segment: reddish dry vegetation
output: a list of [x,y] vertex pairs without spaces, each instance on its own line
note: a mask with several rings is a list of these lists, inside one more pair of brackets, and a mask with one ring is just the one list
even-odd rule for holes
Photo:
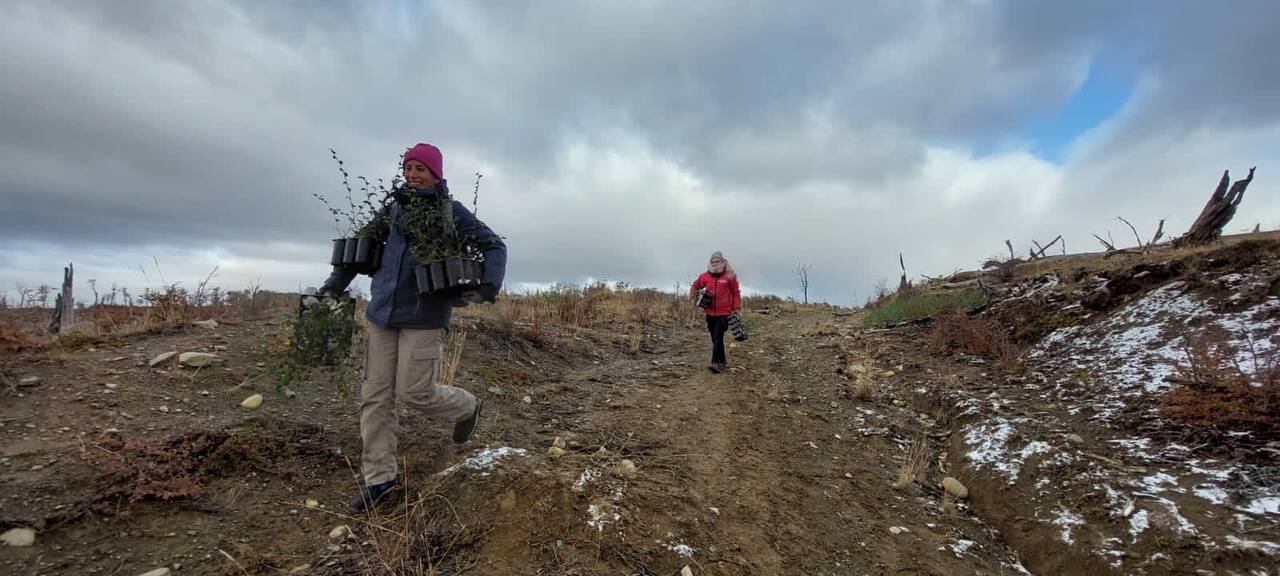
[[1220,331],[1209,331],[1190,338],[1185,348],[1186,360],[1178,366],[1177,381],[1180,386],[1165,397],[1162,415],[1211,432],[1240,431],[1255,431],[1265,439],[1274,438],[1280,430],[1280,352],[1276,347],[1248,354],[1253,366],[1241,366],[1235,349]]
[[929,337],[929,342],[932,349],[942,353],[952,353],[956,352],[988,358],[1002,367],[1014,367],[1018,360],[1019,350],[1009,337],[1006,330],[994,319],[984,316],[972,316],[961,313],[952,313],[935,318]]

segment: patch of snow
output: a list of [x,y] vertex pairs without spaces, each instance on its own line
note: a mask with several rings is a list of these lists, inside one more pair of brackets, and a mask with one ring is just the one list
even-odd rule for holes
[[1242,539],[1229,534],[1226,538],[1229,544],[1237,549],[1258,551],[1268,555],[1280,555],[1280,544],[1264,541],[1257,541]]
[[1011,569],[1015,573],[1024,576],[1033,576],[1031,572],[1030,572],[1024,567],[1020,563],[1006,564],[1002,562],[1001,565],[1002,568],[1007,567]]
[[1244,511],[1255,514],[1280,514],[1280,497],[1274,496],[1270,496],[1252,500],[1245,506],[1240,509]]
[[1014,453],[1008,445],[1016,433],[1014,425],[1017,421],[996,417],[992,423],[974,424],[965,429],[965,442],[971,448],[965,457],[978,468],[988,467],[1006,476],[1011,484],[1016,482],[1025,460],[1031,456],[1051,451],[1051,445],[1041,441],[1033,441]]
[[592,468],[587,468],[582,473],[574,483],[571,488],[573,491],[579,493],[583,492],[587,485],[599,478],[601,474],[600,470]]
[[587,510],[590,517],[587,522],[588,527],[594,528],[602,532],[605,526],[611,523],[615,523],[620,520],[620,515],[610,504],[598,504],[592,503]]
[[1101,420],[1110,420],[1124,409],[1127,399],[1168,391],[1172,386],[1165,380],[1176,372],[1175,365],[1184,358],[1185,335],[1189,324],[1214,325],[1226,331],[1237,352],[1239,364],[1249,372],[1254,354],[1249,352],[1250,342],[1258,356],[1274,347],[1265,336],[1280,330],[1280,320],[1274,312],[1280,309],[1280,298],[1274,297],[1243,311],[1232,313],[1218,313],[1202,298],[1188,291],[1184,282],[1174,282],[1153,291],[1095,324],[1066,327],[1055,331],[1045,338],[1028,353],[1029,358],[1042,358],[1041,363],[1088,370],[1095,379],[1085,387],[1095,389],[1075,390],[1081,403],[1069,409],[1076,411],[1087,406],[1093,408]]
[[1131,438],[1127,439],[1116,439],[1108,440],[1108,442],[1114,444],[1132,451],[1144,451],[1150,449],[1151,442],[1151,438]]
[[1152,493],[1160,493],[1166,491],[1165,486],[1172,486],[1176,487],[1178,483],[1176,478],[1164,472],[1161,472],[1147,476],[1139,482]]
[[486,447],[473,454],[462,462],[454,465],[438,473],[437,476],[447,476],[461,469],[486,471],[494,466],[502,459],[514,456],[526,457],[527,453],[526,449],[507,447],[503,446],[494,448]]
[[1062,528],[1060,537],[1063,542],[1069,544],[1074,544],[1073,531],[1075,527],[1084,526],[1086,521],[1081,516],[1064,508],[1059,511],[1052,523]]
[[1129,519],[1130,528],[1129,531],[1132,538],[1136,543],[1138,536],[1150,527],[1149,514],[1146,510],[1139,510],[1132,515]]
[[663,543],[663,547],[672,552],[684,558],[692,558],[696,550],[686,544],[674,541],[670,541]]
[[1206,476],[1218,481],[1227,481],[1235,470],[1235,467],[1220,468],[1216,469],[1201,467],[1205,465],[1215,464],[1215,461],[1210,461],[1192,460],[1188,461],[1189,467],[1192,472]]
[[961,558],[968,553],[970,549],[976,545],[976,542],[969,540],[959,539],[954,543],[947,546],[957,558]]
[[1196,486],[1193,490],[1193,494],[1207,501],[1217,505],[1222,505],[1226,504],[1228,500],[1228,493],[1219,486],[1208,484],[1202,484]]
[[1038,454],[1046,453],[1051,451],[1051,447],[1048,443],[1041,441],[1033,441],[1024,447],[1019,453],[1020,457],[1024,460]]
[[1196,535],[1198,532],[1195,526],[1181,514],[1177,504],[1170,500],[1163,498],[1152,496],[1154,500],[1164,505],[1167,512],[1177,525],[1178,531],[1184,534],[1191,535]]

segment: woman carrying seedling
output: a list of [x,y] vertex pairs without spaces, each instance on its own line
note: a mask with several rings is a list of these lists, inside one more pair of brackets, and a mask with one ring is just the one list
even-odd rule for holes
[[[495,301],[504,278],[507,255],[504,241],[458,201],[447,201],[449,194],[443,171],[442,153],[436,146],[420,143],[406,151],[403,160],[404,185],[394,190],[386,209],[363,232],[386,242],[381,265],[373,275],[367,317],[369,323],[365,375],[361,391],[362,468],[364,483],[352,504],[357,511],[391,499],[398,493],[396,450],[399,425],[397,404],[412,406],[428,416],[454,424],[453,441],[464,444],[475,430],[481,411],[481,402],[466,389],[436,384],[453,306]],[[482,281],[473,289],[455,295],[420,294],[415,273],[417,263],[411,251],[411,243],[446,233],[442,230],[419,230],[408,227],[410,206],[425,201],[448,208],[451,204],[457,237],[469,239],[483,255]],[[335,295],[344,291],[356,274],[348,268],[336,267],[322,288],[322,294]]]
[[728,329],[730,316],[741,310],[741,299],[738,278],[729,263],[724,258],[721,252],[717,251],[711,255],[707,272],[702,273],[691,287],[691,294],[696,304],[704,310],[713,346],[712,359],[709,368],[713,373],[719,373],[726,369],[726,357],[724,340],[725,334]]

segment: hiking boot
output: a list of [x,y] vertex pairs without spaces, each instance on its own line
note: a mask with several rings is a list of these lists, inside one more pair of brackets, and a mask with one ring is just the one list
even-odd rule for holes
[[713,373],[720,374],[723,369],[721,364],[717,363],[713,363],[707,368]]
[[357,496],[351,502],[352,508],[357,512],[362,512],[372,507],[394,501],[401,492],[399,482],[395,479],[375,485],[362,485]]
[[455,423],[455,427],[453,433],[453,442],[460,444],[467,442],[472,435],[476,427],[481,413],[482,401],[477,397],[474,412],[470,417],[462,421]]

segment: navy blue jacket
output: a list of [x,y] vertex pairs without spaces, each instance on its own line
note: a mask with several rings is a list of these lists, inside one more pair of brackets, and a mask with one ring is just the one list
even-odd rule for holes
[[[366,314],[370,323],[387,328],[440,329],[449,327],[454,300],[450,298],[435,296],[419,297],[414,269],[418,264],[409,249],[407,240],[400,224],[402,210],[398,203],[393,202],[381,222],[385,223],[377,235],[386,239],[385,247],[381,265],[372,278],[371,295]],[[484,255],[483,283],[492,285],[495,292],[501,289],[505,274],[507,255],[506,246],[502,239],[458,201],[452,203],[458,234],[474,238]],[[337,266],[324,285],[324,289],[339,292],[344,291],[357,274]],[[431,191],[410,190],[412,194],[448,193],[445,185]]]

